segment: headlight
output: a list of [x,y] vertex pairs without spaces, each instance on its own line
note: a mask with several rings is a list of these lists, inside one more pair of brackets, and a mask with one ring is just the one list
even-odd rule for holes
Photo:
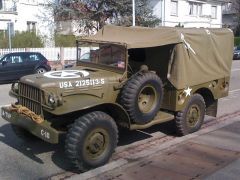
[[14,93],[18,93],[19,87],[19,83],[13,83],[11,87],[11,89]]
[[55,97],[53,95],[49,95],[48,98],[48,102],[49,104],[54,105],[56,102]]
[[49,94],[47,98],[47,104],[51,106],[52,107],[56,107],[62,105],[63,101],[62,103],[62,98],[59,96],[53,94]]

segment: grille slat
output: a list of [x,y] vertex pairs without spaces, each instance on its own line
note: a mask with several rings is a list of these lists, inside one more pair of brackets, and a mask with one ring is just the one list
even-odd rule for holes
[[24,106],[26,107],[35,113],[35,114],[40,115],[42,114],[41,99],[41,90],[38,89],[32,86],[22,83],[20,83],[19,86],[19,103]]

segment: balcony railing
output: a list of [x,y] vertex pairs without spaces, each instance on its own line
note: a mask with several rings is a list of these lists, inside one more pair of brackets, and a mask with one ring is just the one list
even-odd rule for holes
[[17,11],[17,7],[16,3],[9,1],[2,1],[2,7],[0,7],[0,13],[16,13]]
[[15,8],[4,8],[0,10],[0,14],[3,13],[17,13],[17,9]]

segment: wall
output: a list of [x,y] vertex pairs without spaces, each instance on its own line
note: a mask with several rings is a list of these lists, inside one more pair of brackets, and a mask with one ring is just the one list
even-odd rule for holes
[[[189,15],[190,8],[188,0],[178,0],[178,11],[177,15],[171,15],[171,0],[160,0],[159,3],[154,3],[157,5],[152,9],[154,10],[154,14],[163,19],[162,25],[165,26],[169,26],[173,27],[179,24],[179,23],[185,27],[207,27],[220,28],[222,25],[222,12],[221,3],[216,1],[215,3],[209,1],[209,2],[198,0],[200,1],[192,0],[189,2],[201,2],[202,4],[202,15],[200,16],[193,16]],[[211,13],[211,6],[217,6],[217,17],[218,18],[214,19],[210,17]],[[165,9],[164,6],[164,2],[165,4]]]
[[13,1],[14,0],[4,0],[5,4],[4,8],[0,11],[0,30],[7,30],[7,23],[11,21],[14,25],[14,30],[17,31],[27,31],[28,29],[27,23],[30,22],[35,23],[36,27],[36,33],[41,36],[43,37],[45,46],[50,47],[54,46],[53,40],[54,26],[53,11],[45,5],[52,0],[22,0],[16,1],[15,7]]

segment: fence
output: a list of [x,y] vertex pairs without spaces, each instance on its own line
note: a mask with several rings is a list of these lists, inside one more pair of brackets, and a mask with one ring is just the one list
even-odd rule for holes
[[1,55],[13,52],[39,52],[45,56],[49,61],[55,61],[59,60],[64,61],[75,61],[76,59],[76,48],[74,47],[68,47],[64,48],[60,47],[55,47],[57,48],[16,48],[9,50],[11,49],[0,49],[0,55]]

